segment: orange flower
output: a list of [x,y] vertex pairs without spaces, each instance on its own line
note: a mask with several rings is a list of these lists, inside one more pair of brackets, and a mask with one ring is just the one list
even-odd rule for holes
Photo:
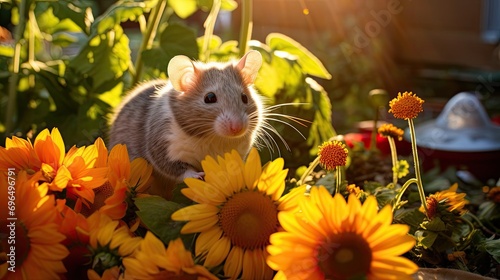
[[125,216],[127,208],[127,195],[133,197],[138,193],[144,192],[150,181],[153,168],[143,158],[137,158],[130,162],[126,146],[120,144],[113,147],[109,154],[108,161],[109,170],[108,177],[110,182],[95,190],[96,196],[96,202],[92,207],[90,211],[91,213],[97,210],[109,216],[113,219],[120,219]]
[[41,163],[38,157],[30,140],[25,140],[14,136],[12,139],[6,138],[5,147],[0,147],[0,169],[5,170],[8,168],[15,168],[19,171],[22,170],[26,170],[28,173],[28,175],[32,175],[36,171],[40,170]]
[[[28,179],[27,173],[23,170],[15,178],[15,188],[8,188],[7,184],[0,184],[0,205],[7,208],[9,200],[15,202],[14,208],[10,211],[0,210],[0,235],[10,237],[1,239],[0,248],[4,249],[7,256],[13,253],[15,254],[15,272],[8,271],[3,279],[56,279],[66,271],[62,261],[69,253],[67,249],[62,243],[66,237],[59,231],[58,214],[55,204],[54,196],[46,194],[47,189],[38,187],[38,183],[32,179]],[[11,252],[11,246],[15,247],[15,252]],[[15,244],[8,241],[15,240]],[[15,196],[15,200],[10,199]]]
[[385,124],[381,125],[378,129],[378,133],[385,137],[391,137],[400,141],[403,139],[404,131],[401,129],[389,123],[390,124]]
[[393,113],[395,118],[403,119],[407,120],[408,119],[412,119],[417,117],[419,113],[423,111],[422,103],[423,105],[424,101],[417,96],[410,92],[404,92],[403,94],[399,93],[397,97],[390,101],[389,106],[390,106],[389,113]]
[[[439,213],[439,206],[444,205],[447,211],[451,213],[455,212],[460,215],[464,214],[467,210],[463,208],[469,202],[465,199],[466,193],[456,193],[459,184],[455,183],[449,189],[442,191],[437,192],[429,196],[426,201],[427,210],[428,210],[427,214],[429,217],[431,219]],[[424,211],[423,207],[420,207],[420,211],[423,212]]]
[[323,143],[319,148],[318,154],[320,163],[325,169],[330,170],[334,169],[338,166],[345,166],[347,161],[348,151],[345,145],[338,141],[329,141]]

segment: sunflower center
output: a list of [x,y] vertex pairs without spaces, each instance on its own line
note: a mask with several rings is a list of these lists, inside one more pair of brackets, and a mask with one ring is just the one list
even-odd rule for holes
[[220,212],[219,217],[220,225],[224,233],[230,240],[233,245],[241,247],[245,249],[252,249],[261,248],[269,243],[269,237],[272,233],[276,232],[278,227],[277,210],[276,206],[271,199],[267,197],[263,194],[258,192],[249,191],[236,194],[229,200],[224,205]]
[[361,236],[355,233],[346,232],[332,236],[320,247],[317,258],[318,260],[318,264],[325,276],[325,279],[353,279],[366,276],[370,270],[372,258],[372,252],[366,240]]

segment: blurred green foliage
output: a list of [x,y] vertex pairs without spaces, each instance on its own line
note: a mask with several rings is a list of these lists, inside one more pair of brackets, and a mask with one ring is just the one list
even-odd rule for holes
[[[271,123],[285,140],[269,140],[271,155],[284,150],[285,142],[290,146],[290,153],[281,154],[296,159],[292,162],[306,162],[319,144],[335,134],[331,121],[331,104],[326,92],[311,76],[330,80],[331,75],[316,56],[291,38],[279,33],[269,34],[265,42],[251,41],[244,47],[237,41],[224,41],[213,33],[213,29],[206,28],[204,36],[199,37],[196,30],[190,27],[185,19],[199,10],[215,12],[215,17],[220,10],[232,11],[238,7],[234,0],[215,1],[207,0],[154,0],[146,1],[124,0],[114,2],[104,11],[98,14],[95,2],[91,1],[2,1],[1,9],[11,11],[14,27],[14,43],[0,45],[0,61],[4,62],[0,68],[0,77],[2,121],[0,131],[4,136],[34,134],[45,128],[58,127],[68,146],[91,144],[97,136],[106,138],[109,115],[124,95],[136,82],[159,77],[166,78],[167,64],[174,55],[184,54],[194,59],[223,61],[240,56],[240,48],[258,50],[264,56],[264,62],[255,85],[259,92],[265,96],[269,105],[294,103],[276,109],[276,112],[307,120],[305,128],[288,119],[282,119],[295,127],[301,133],[277,120]],[[137,50],[132,48],[130,37],[122,26],[125,22],[134,24],[139,27],[141,42]],[[207,23],[215,23],[214,13],[208,13]]]

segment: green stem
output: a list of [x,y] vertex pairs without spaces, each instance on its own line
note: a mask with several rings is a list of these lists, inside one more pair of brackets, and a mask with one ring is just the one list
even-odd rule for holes
[[19,77],[20,67],[20,61],[21,49],[23,37],[26,26],[26,21],[27,9],[30,7],[27,7],[27,0],[21,0],[19,8],[19,22],[15,29],[14,34],[15,45],[12,66],[12,72],[9,78],[7,107],[5,114],[5,134],[7,135],[13,132],[14,127],[14,123],[16,111],[17,91]]
[[387,137],[390,146],[391,154],[393,169],[393,187],[396,187],[398,179],[398,165],[399,167],[397,156],[397,152],[394,138],[390,136]]
[[202,49],[203,58],[207,62],[210,56],[210,51],[209,46],[212,38],[217,16],[219,12],[221,4],[221,0],[214,0],[213,3],[212,8],[204,24],[205,31]]
[[426,205],[426,201],[425,194],[422,182],[420,170],[420,166],[419,162],[418,153],[416,141],[416,135],[414,126],[413,121],[413,119],[409,118],[408,120],[410,132],[412,149],[414,165],[417,186],[421,202],[425,212],[426,216],[428,216],[427,214],[428,210]]
[[303,174],[298,182],[298,184],[299,186],[303,184],[307,176],[309,176],[319,163],[319,161],[320,157],[318,155],[312,163],[311,161],[311,163],[307,169]]
[[335,193],[332,195],[334,195],[341,192],[340,191],[342,183],[342,166],[337,166],[336,169],[335,179],[336,179]]
[[136,60],[135,65],[135,74],[133,77],[132,85],[136,84],[140,81],[142,74],[143,63],[142,58],[142,53],[143,51],[151,48],[161,19],[164,12],[166,8],[167,2],[166,0],[161,0],[152,10],[150,17],[148,20],[146,31],[143,35],[143,38],[140,47],[138,51]]
[[242,3],[242,17],[240,30],[239,47],[239,56],[242,58],[247,51],[248,45],[248,41],[249,41],[251,37],[253,24],[252,19],[252,0],[243,0]]
[[407,188],[413,183],[417,183],[417,181],[415,178],[411,178],[413,179],[410,179],[404,183],[399,192],[396,196],[396,199],[393,205],[392,209],[393,213],[399,208],[398,206],[400,203],[402,197]]

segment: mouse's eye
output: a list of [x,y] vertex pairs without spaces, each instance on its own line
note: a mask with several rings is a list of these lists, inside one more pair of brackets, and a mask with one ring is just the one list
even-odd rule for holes
[[244,104],[247,104],[248,102],[248,96],[247,95],[243,93],[241,97]]
[[204,98],[204,102],[207,103],[215,103],[217,102],[217,98],[215,94],[216,93],[210,92],[206,94]]

